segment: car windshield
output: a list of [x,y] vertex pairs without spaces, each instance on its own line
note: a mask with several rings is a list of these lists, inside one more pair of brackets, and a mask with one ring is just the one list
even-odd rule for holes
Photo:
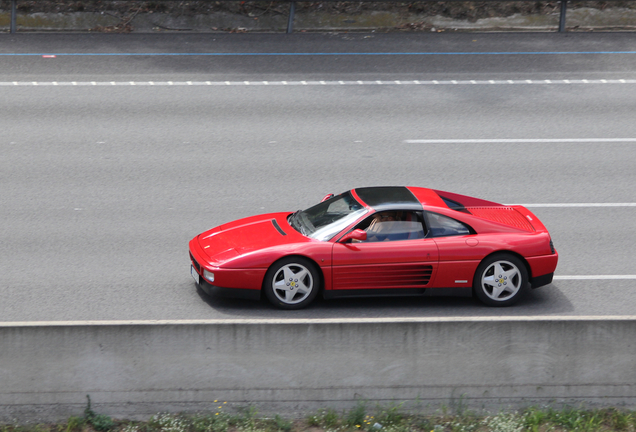
[[346,192],[329,199],[305,210],[300,210],[289,216],[289,222],[292,227],[306,236],[322,241],[328,241],[334,236],[367,212],[365,208],[353,198],[350,192]]

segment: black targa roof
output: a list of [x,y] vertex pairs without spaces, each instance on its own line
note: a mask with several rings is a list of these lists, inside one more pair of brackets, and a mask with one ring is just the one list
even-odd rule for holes
[[422,210],[422,205],[410,191],[405,187],[398,187],[392,186],[390,187],[368,187],[354,189],[358,196],[368,205],[378,211],[391,209],[402,210]]

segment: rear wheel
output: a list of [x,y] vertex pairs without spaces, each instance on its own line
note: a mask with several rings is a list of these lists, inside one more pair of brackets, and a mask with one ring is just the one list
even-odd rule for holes
[[473,284],[473,289],[476,296],[484,303],[491,306],[508,306],[517,302],[526,292],[528,288],[528,273],[526,268],[522,261],[512,254],[496,254],[486,258],[479,266],[475,274]]
[[283,309],[301,309],[311,303],[315,298],[318,292],[320,284],[319,274],[314,264],[310,261],[301,257],[289,257],[278,261],[271,267],[266,274],[263,288],[269,301],[276,306]]

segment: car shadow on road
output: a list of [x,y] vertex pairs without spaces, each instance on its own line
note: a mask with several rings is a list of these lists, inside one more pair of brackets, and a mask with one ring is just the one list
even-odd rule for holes
[[197,292],[203,301],[216,311],[226,316],[230,315],[236,318],[266,318],[289,319],[310,318],[316,319],[353,318],[442,317],[470,317],[571,315],[574,310],[573,305],[556,285],[552,284],[536,290],[531,290],[515,305],[502,308],[485,306],[471,295],[471,289],[439,289],[427,291],[425,295],[416,297],[381,297],[347,298],[326,300],[319,296],[310,306],[300,310],[280,310],[268,303],[266,299],[255,301],[228,298],[219,296],[210,296],[197,287]]

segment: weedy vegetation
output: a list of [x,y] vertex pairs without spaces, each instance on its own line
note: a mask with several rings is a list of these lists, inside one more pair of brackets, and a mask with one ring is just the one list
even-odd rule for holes
[[33,424],[17,420],[12,424],[0,424],[0,432],[598,432],[636,432],[636,411],[613,409],[588,410],[581,408],[565,407],[561,409],[532,407],[522,411],[502,412],[488,415],[476,413],[463,409],[451,414],[445,408],[435,415],[424,415],[416,413],[413,409],[405,410],[401,404],[386,407],[378,406],[373,407],[361,401],[350,410],[322,409],[301,419],[289,419],[279,415],[272,416],[262,416],[252,407],[234,410],[230,413],[225,402],[214,401],[210,411],[194,415],[184,414],[158,413],[145,422],[119,420],[94,412],[88,395],[83,417],[70,417],[66,422],[55,424]]

